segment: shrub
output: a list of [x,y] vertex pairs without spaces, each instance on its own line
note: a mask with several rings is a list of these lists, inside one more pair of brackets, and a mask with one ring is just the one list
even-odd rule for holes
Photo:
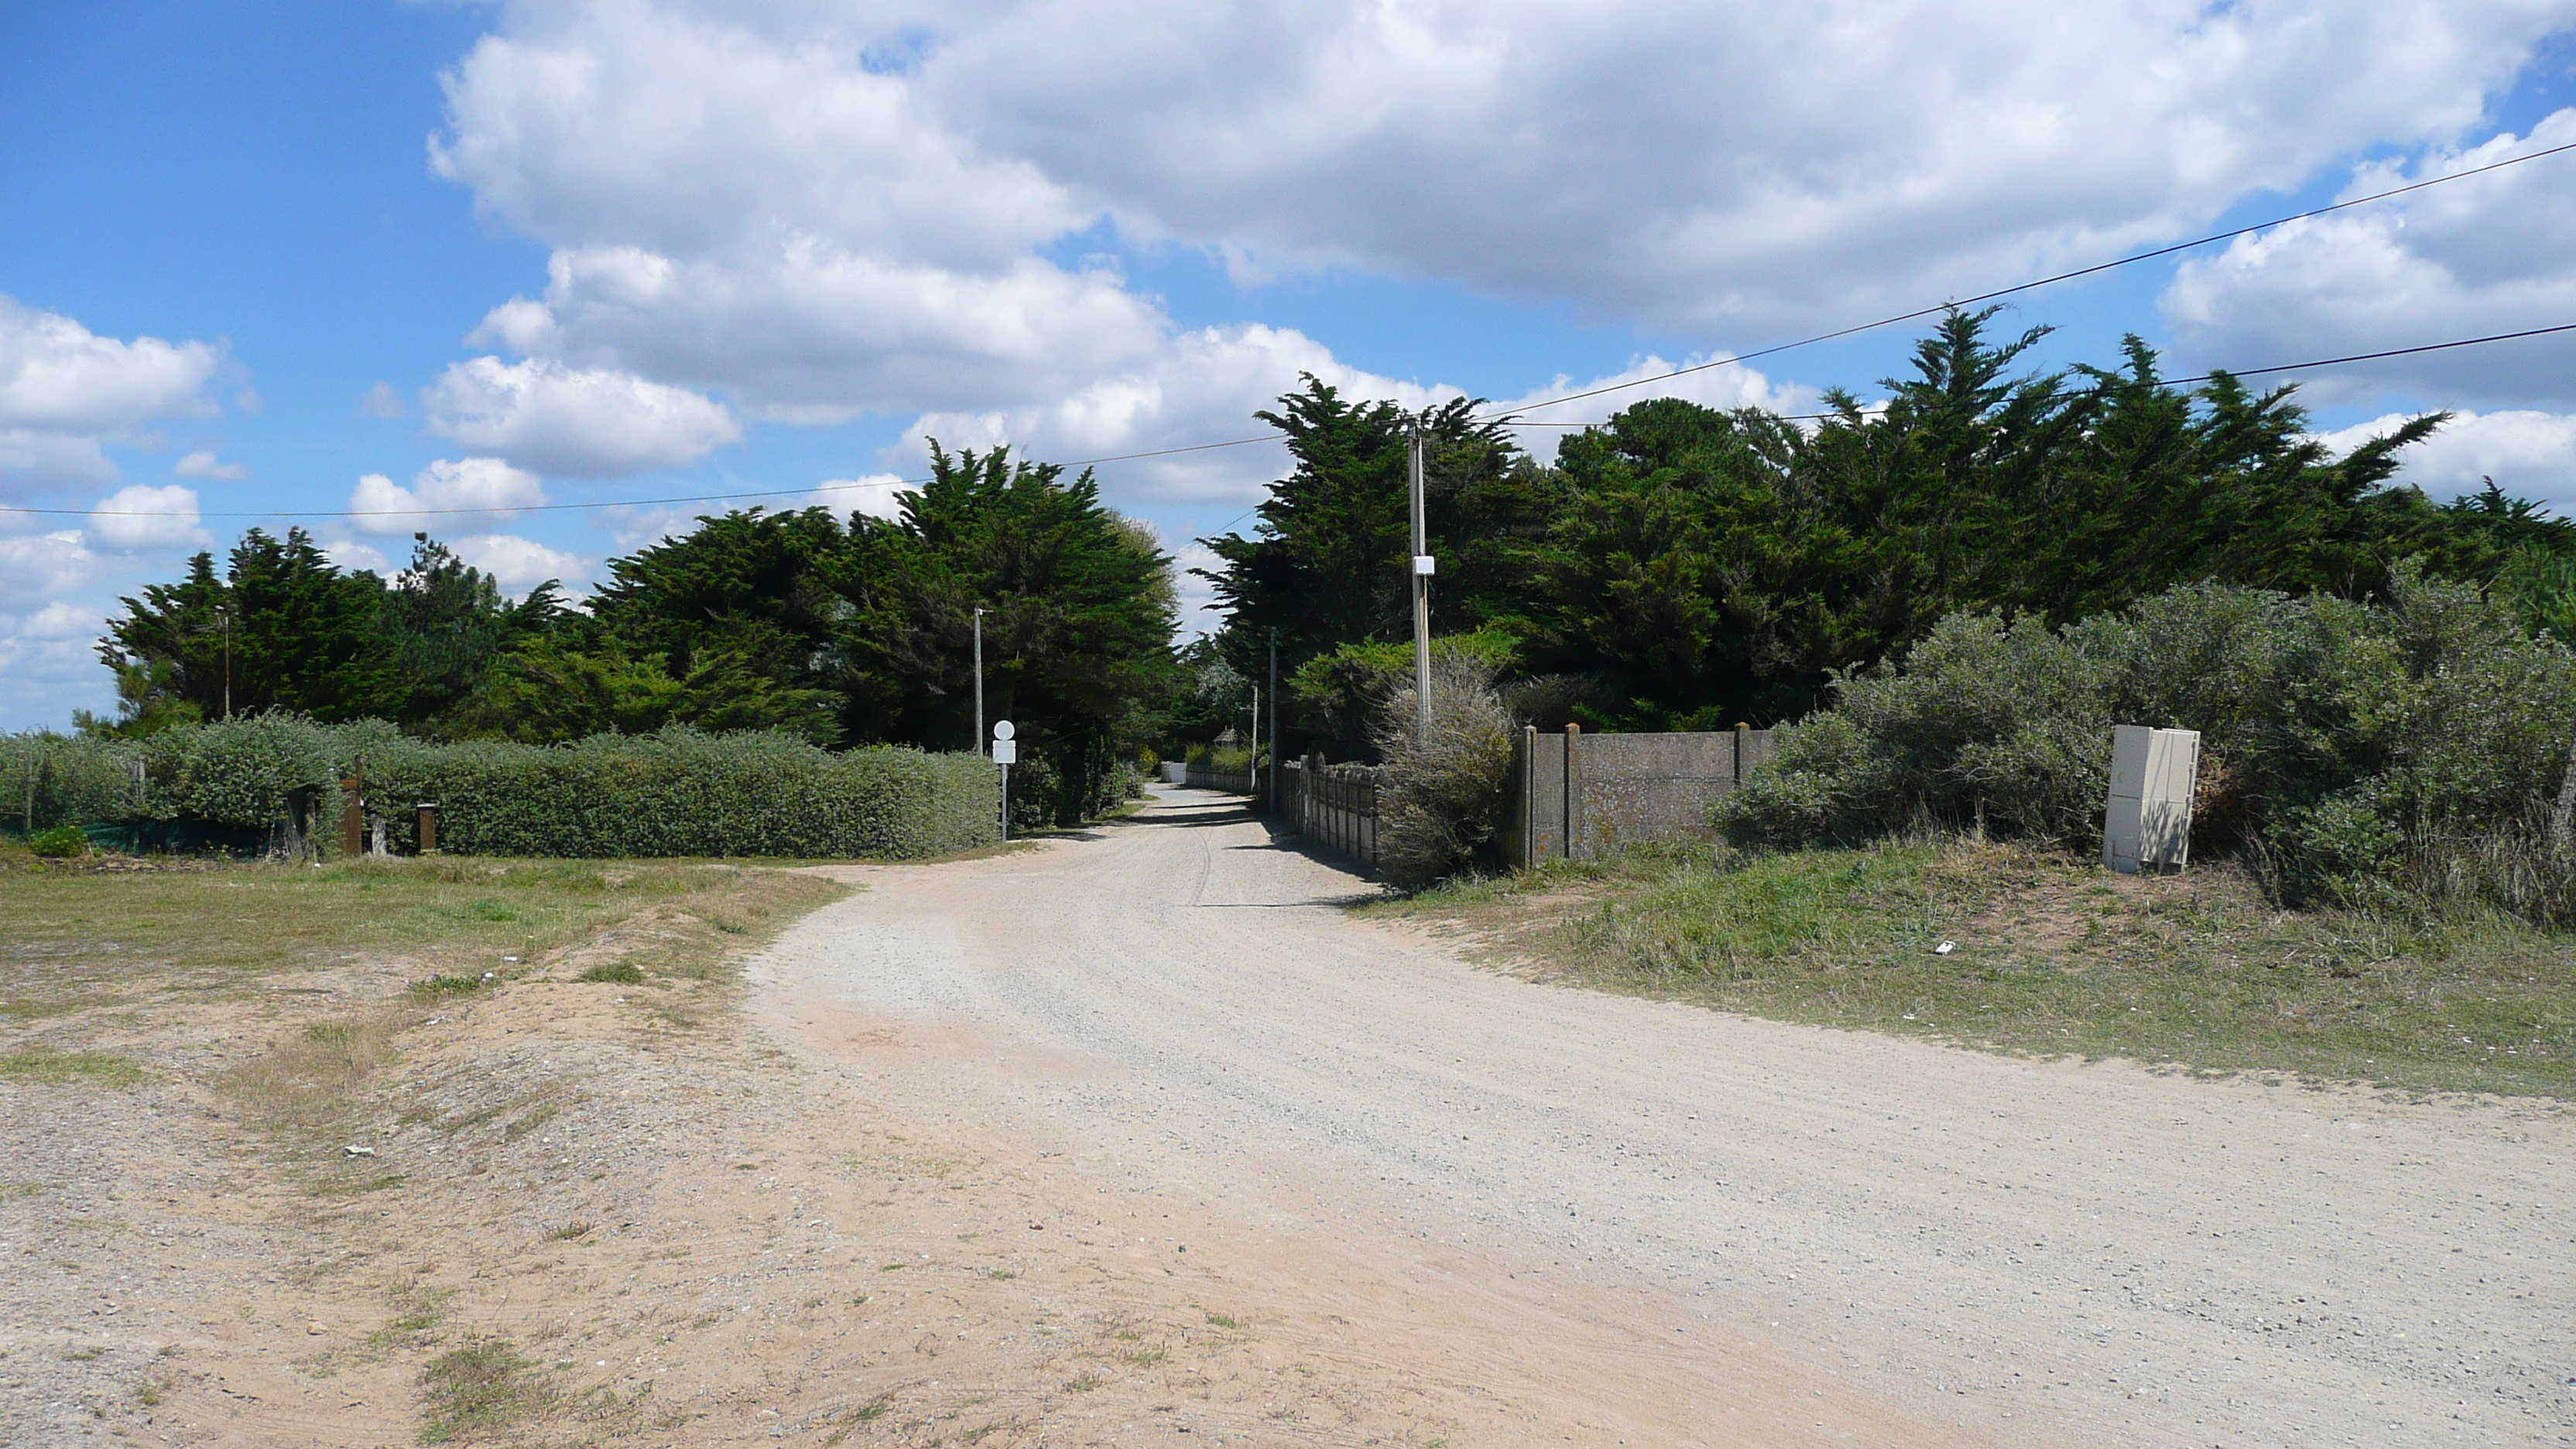
[[1411,891],[1425,887],[1487,855],[1507,803],[1516,723],[1495,686],[1492,665],[1461,652],[1433,660],[1431,718],[1427,732],[1417,724],[1415,690],[1406,687],[1389,696],[1378,717],[1374,742],[1385,762],[1377,829],[1379,869],[1391,883]]
[[0,823],[31,833],[62,825],[128,818],[142,812],[142,787],[137,771],[143,756],[130,744],[42,732],[0,735]]
[[83,857],[88,853],[89,843],[86,833],[77,825],[63,824],[40,832],[29,839],[29,848],[39,857],[62,859]]
[[[17,763],[37,759],[45,779],[88,783],[47,795],[37,821],[145,819],[188,826],[265,832],[286,816],[298,791],[309,791],[318,814],[330,819],[343,777],[361,777],[398,850],[417,846],[417,801],[441,805],[442,848],[461,854],[612,856],[930,855],[986,843],[997,830],[994,770],[978,756],[886,747],[831,753],[790,735],[763,732],[711,735],[676,726],[651,735],[605,735],[558,747],[490,741],[440,745],[409,738],[379,720],[330,727],[287,714],[262,714],[209,725],[175,725],[137,744],[52,737],[8,736]],[[148,767],[138,798],[134,764]]]
[[[1062,788],[1062,778],[1046,755],[1032,751],[1011,767],[1008,786],[1011,829],[1015,835],[1050,828],[1056,824],[1058,795]],[[988,799],[984,809],[988,823],[998,815],[998,802]]]
[[254,829],[267,827],[288,815],[290,796],[307,788],[319,794],[336,792],[346,745],[333,729],[292,713],[259,713],[210,724],[184,724],[160,731],[141,742],[149,772],[148,811],[156,817]]
[[1921,821],[2089,846],[2100,830],[2112,722],[2198,729],[2204,741],[2195,848],[2241,846],[2282,899],[2374,903],[2477,899],[2553,919],[2563,910],[2576,860],[2548,839],[2545,810],[2564,776],[2576,714],[2576,655],[2471,587],[2431,582],[2401,568],[2386,602],[2370,604],[2209,585],[2184,587],[2063,629],[1977,614],[1952,615],[1902,658],[1836,679],[1837,707],[1779,731],[1776,757],[1718,806],[1718,826],[1737,844],[1785,846],[1863,839]]

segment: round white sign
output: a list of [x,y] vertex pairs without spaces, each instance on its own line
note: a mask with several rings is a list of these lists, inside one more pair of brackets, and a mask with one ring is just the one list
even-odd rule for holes
[[992,728],[993,739],[1001,740],[1009,740],[1015,738],[1015,727],[1010,720],[1004,719],[995,722]]

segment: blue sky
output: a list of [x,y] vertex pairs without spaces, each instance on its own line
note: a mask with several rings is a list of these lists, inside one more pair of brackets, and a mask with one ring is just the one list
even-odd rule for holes
[[[343,4],[17,6],[0,14],[0,506],[0,539],[0,729],[56,724],[112,698],[89,644],[118,597],[239,534],[235,512],[494,505],[490,513],[309,523],[350,564],[397,562],[422,521],[519,588],[553,574],[581,585],[609,558],[684,524],[693,507],[512,512],[516,506],[766,490],[878,507],[933,437],[1071,459],[1246,436],[1252,410],[1311,369],[1350,389],[1420,401],[1449,389],[1515,400],[1771,343],[2576,138],[2576,3],[2114,5],[1835,6],[1832,27],[1755,4],[1603,4],[1579,27],[1535,4],[1244,7],[687,0],[473,5]],[[2255,365],[2576,320],[2576,154],[2019,299],[2012,322],[2055,324],[2043,361],[2107,361],[2130,330],[2169,348],[2177,371]],[[2310,378],[2319,429],[2340,437],[2433,406],[2469,415],[2414,465],[2437,495],[2483,477],[2576,509],[2576,346],[2536,342]],[[1279,460],[1269,446],[1103,468],[1112,502],[1155,523],[1175,549],[1242,516]],[[1900,370],[1914,334],[1900,328],[1638,391],[1790,406]]]

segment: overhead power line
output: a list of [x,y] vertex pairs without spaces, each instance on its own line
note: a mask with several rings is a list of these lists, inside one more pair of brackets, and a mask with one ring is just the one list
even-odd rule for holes
[[1513,414],[1602,395],[1769,356],[1977,304],[2167,256],[2275,227],[2356,207],[2576,150],[2576,143],[2567,143],[2446,175],[2130,255],[2022,283],[1739,354],[1521,405],[1511,410]]
[[[2576,323],[2572,323],[2389,350],[2246,369],[2223,369],[2207,374],[2155,381],[2161,386],[2175,387],[2215,381],[2220,375],[2241,378],[2442,351],[2490,343],[2576,331]],[[1532,428],[1586,428],[1610,426],[1610,421],[1559,422],[1501,419],[1500,426]],[[1786,421],[1829,420],[1845,414],[1829,413],[1779,415]],[[1884,409],[1884,404],[1859,409],[1866,414]]]
[[[1617,392],[1769,356],[2127,266],[2293,222],[2321,216],[2575,150],[2576,143],[2568,143],[2355,198],[1923,308],[1748,352],[1525,404],[1489,421],[1524,427],[1598,425],[1589,423],[1555,424],[1520,419],[1518,413]],[[504,506],[421,508],[398,510],[233,510],[196,512],[46,508],[0,506],[0,513],[36,516],[323,519],[328,518],[418,518],[744,501],[883,486],[874,481],[808,487],[633,499]],[[2573,324],[2345,357],[2235,371],[2232,375],[2247,376],[2415,354],[2576,329]],[[1060,466],[1077,468],[1243,446],[1275,440],[1275,434],[1071,461]],[[919,487],[931,479],[892,479],[893,487]],[[1787,415],[1793,420],[1814,420],[1835,415]],[[2174,380],[2174,385],[2211,380],[2205,377]]]
[[[30,515],[137,518],[408,518],[449,515],[496,514],[749,500],[884,486],[885,482],[874,481],[738,493],[671,496],[663,498],[472,507],[387,510],[235,511],[197,512],[4,507],[0,512]],[[2576,322],[2386,350],[2239,369],[2222,369],[2196,376],[2157,380],[2161,386],[2183,386],[2213,381],[2219,376],[2250,377],[2430,353],[2576,331]],[[1072,461],[1059,466],[1073,468],[1235,447],[1276,440],[1269,435]],[[1494,421],[1505,427],[1607,427],[1607,421],[1551,422],[1505,418]],[[1840,413],[1781,415],[1789,421],[1829,420]],[[884,480],[896,486],[922,486],[930,479]]]

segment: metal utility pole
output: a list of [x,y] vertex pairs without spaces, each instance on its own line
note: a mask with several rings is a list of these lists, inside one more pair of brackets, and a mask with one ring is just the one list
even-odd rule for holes
[[1260,766],[1260,714],[1261,688],[1255,684],[1252,688],[1252,705],[1250,723],[1250,755],[1247,761],[1247,792],[1258,799],[1257,783]]
[[973,611],[974,644],[973,653],[975,737],[979,753],[987,753],[984,713],[983,668],[981,642],[981,620],[987,609],[978,605]]
[[1270,629],[1269,652],[1269,673],[1271,708],[1271,758],[1269,772],[1269,797],[1271,809],[1274,814],[1279,811],[1278,780],[1279,735],[1278,716],[1278,630],[1275,626]]
[[1412,558],[1410,570],[1416,659],[1417,726],[1421,740],[1427,742],[1430,730],[1432,702],[1431,689],[1429,587],[1435,564],[1428,550],[1423,456],[1424,440],[1421,420],[1416,418],[1410,431],[1409,466]]

